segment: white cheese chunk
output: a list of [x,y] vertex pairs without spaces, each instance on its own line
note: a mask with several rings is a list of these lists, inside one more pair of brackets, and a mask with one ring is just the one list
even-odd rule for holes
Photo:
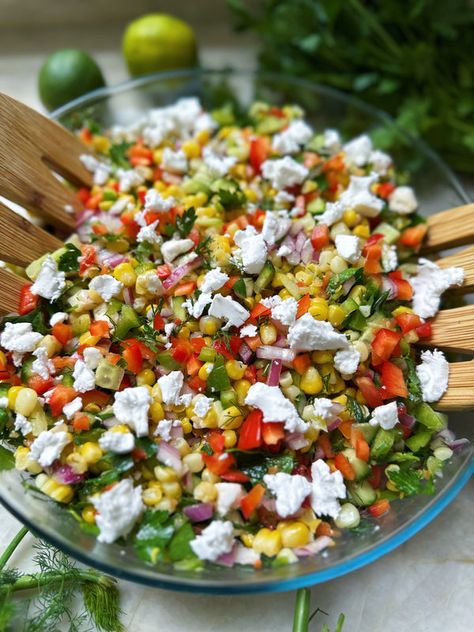
[[415,312],[423,318],[428,318],[434,316],[439,309],[441,296],[449,287],[456,286],[461,286],[464,280],[464,269],[451,267],[453,268],[440,269],[434,262],[421,258],[418,263],[417,275],[409,279],[414,293],[412,301],[412,305]]
[[190,239],[172,239],[163,243],[161,247],[161,252],[165,262],[170,263],[180,255],[187,252],[193,248],[194,242]]
[[77,397],[70,402],[64,405],[63,409],[63,413],[68,420],[72,419],[74,415],[82,409],[82,399],[79,397]]
[[87,154],[83,154],[79,156],[81,162],[87,170],[93,174],[93,181],[95,185],[102,186],[106,183],[108,179],[111,172],[111,166],[99,160],[95,157],[91,155]]
[[227,320],[226,324],[223,328],[223,330],[228,330],[231,326],[239,327],[249,318],[250,314],[244,307],[230,297],[229,296],[225,297],[219,294],[213,297],[211,305],[209,309],[209,315],[220,319]]
[[93,496],[89,499],[99,514],[96,515],[96,523],[100,530],[100,534],[97,538],[99,542],[112,543],[120,537],[128,535],[145,508],[141,498],[142,490],[141,486],[134,487],[131,478],[121,480],[110,489],[97,496]]
[[324,131],[323,136],[323,148],[331,153],[336,153],[340,150],[341,146],[341,140],[339,132],[337,130],[328,128]]
[[315,398],[313,402],[313,411],[315,416],[318,417],[327,422],[333,421],[337,417],[339,410],[339,405],[328,398],[321,397],[319,398]]
[[337,351],[334,357],[334,365],[335,369],[343,375],[348,376],[354,374],[357,370],[361,357],[359,352],[352,346],[347,349]]
[[64,323],[67,319],[68,321],[68,314],[65,312],[55,312],[50,318],[49,323],[52,328],[55,324]]
[[31,370],[45,380],[55,373],[55,368],[53,362],[49,359],[47,351],[45,347],[39,347],[33,352],[33,356],[36,358],[33,362],[31,366]]
[[98,293],[105,302],[109,302],[111,298],[119,294],[123,288],[123,284],[112,276],[108,274],[103,274],[95,277],[91,280],[89,287],[92,290]]
[[350,166],[354,166],[361,167],[365,165],[369,162],[373,148],[371,140],[368,136],[364,134],[357,137],[344,145],[343,149],[345,153],[345,162]]
[[287,215],[286,211],[267,211],[265,217],[261,235],[266,243],[271,246],[273,245],[285,236],[291,227],[292,221]]
[[84,361],[90,370],[95,370],[103,356],[100,350],[96,348],[92,347],[86,347],[83,351],[83,355]]
[[330,227],[334,224],[338,222],[343,218],[345,210],[345,206],[339,201],[332,203],[330,202],[326,203],[325,211],[320,215],[316,217],[318,224],[324,224]]
[[162,393],[163,403],[166,405],[178,405],[182,404],[189,405],[192,396],[190,394],[180,395],[184,382],[184,374],[180,371],[173,371],[166,375],[161,377],[157,380]]
[[369,162],[373,171],[382,176],[386,175],[389,168],[392,163],[392,158],[387,154],[379,150],[375,150],[371,152],[369,158]]
[[335,349],[347,348],[349,344],[345,335],[337,332],[329,322],[321,321],[315,319],[307,312],[293,324],[289,327],[288,340],[291,348],[298,351],[328,350]]
[[398,410],[396,402],[390,402],[390,403],[376,407],[372,412],[372,416],[368,423],[373,426],[379,426],[386,430],[392,429],[398,422]]
[[408,186],[398,186],[390,195],[388,201],[389,209],[401,215],[407,215],[415,212],[418,206],[418,202],[412,187]]
[[374,173],[368,176],[351,176],[348,188],[341,194],[339,201],[347,208],[351,208],[361,215],[369,217],[375,217],[379,215],[384,205],[383,200],[379,198],[371,192],[370,188],[378,179],[378,175]]
[[313,134],[311,127],[301,120],[297,120],[290,122],[287,128],[273,137],[272,143],[272,147],[274,151],[284,154],[296,153],[309,141]]
[[[271,308],[271,317],[285,326],[290,326],[295,323],[298,306],[297,301],[291,297],[283,300],[279,296],[271,297],[272,304],[267,306]],[[261,302],[266,305],[266,298]]]
[[359,259],[361,255],[361,250],[360,239],[354,235],[337,234],[335,240],[336,248],[338,253],[342,258],[351,263],[356,263]]
[[23,415],[18,412],[15,417],[14,426],[14,431],[21,433],[24,437],[32,432],[32,425],[30,421]]
[[201,418],[205,417],[209,411],[214,400],[202,394],[200,394],[195,397],[193,401],[193,405],[194,415],[195,415]]
[[300,417],[293,403],[288,399],[284,395],[278,386],[272,387],[260,382],[255,382],[250,388],[245,399],[245,404],[257,408],[263,412],[263,422],[284,422],[284,428],[290,432],[305,432],[309,425]]
[[398,266],[398,262],[397,249],[395,245],[389,245],[383,242],[382,247],[382,251],[381,260],[383,271],[387,273],[396,270]]
[[157,220],[146,226],[141,227],[137,235],[136,241],[140,243],[145,242],[149,243],[153,245],[161,245],[162,241],[162,238],[156,231],[159,222]]
[[232,523],[228,521],[213,520],[196,538],[189,543],[195,554],[202,560],[215,561],[222,555],[231,551],[234,543],[234,529]]
[[262,235],[257,233],[253,226],[247,226],[246,230],[240,230],[235,233],[234,240],[239,249],[234,254],[236,261],[240,261],[244,271],[250,274],[258,274],[262,269],[267,258],[267,247]]
[[159,422],[154,433],[155,436],[158,436],[165,441],[171,441],[171,429],[173,424],[173,420],[169,419],[164,419],[159,421]]
[[133,434],[129,432],[120,432],[109,430],[104,433],[98,440],[100,447],[106,452],[111,452],[117,454],[125,454],[130,452],[134,449],[135,441]]
[[113,413],[119,421],[126,424],[135,431],[136,435],[139,437],[147,435],[149,430],[148,417],[149,408],[152,401],[149,391],[145,386],[140,386],[136,387],[130,387],[115,393],[115,397],[113,407]]
[[181,150],[173,151],[170,147],[165,147],[162,154],[161,166],[164,170],[180,174],[186,172],[188,165],[188,163],[185,152]]
[[265,474],[264,481],[269,490],[276,496],[276,510],[279,516],[286,517],[293,515],[300,509],[302,504],[305,499],[312,491],[312,486],[304,476],[287,474],[288,473],[279,472],[275,474]]
[[117,176],[119,180],[119,188],[120,192],[128,192],[131,188],[136,188],[141,185],[145,182],[145,177],[143,172],[140,168],[134,169],[125,169],[119,168],[117,171]]
[[239,337],[242,338],[249,337],[253,337],[257,335],[258,331],[257,327],[254,325],[250,324],[241,328],[239,332]]
[[43,468],[51,466],[55,460],[59,458],[64,448],[71,440],[67,432],[61,431],[48,430],[41,432],[31,445],[30,448],[30,456],[33,460],[38,462]]
[[176,201],[174,197],[170,196],[165,198],[155,189],[149,189],[145,195],[145,206],[144,204],[145,211],[167,212],[176,206]]
[[33,352],[37,345],[42,340],[43,335],[33,331],[31,323],[12,323],[6,322],[4,330],[0,336],[0,342],[1,346],[10,351],[21,353]]
[[237,483],[222,482],[214,484],[217,491],[217,496],[216,507],[217,513],[221,516],[225,516],[230,510],[238,507],[240,501],[245,493],[242,485]]
[[32,293],[38,295],[51,301],[57,300],[60,296],[65,287],[65,272],[58,270],[57,262],[53,259],[52,255],[48,255],[42,265],[39,274],[30,289]]
[[76,391],[82,393],[89,391],[95,388],[95,375],[93,371],[89,368],[85,362],[79,359],[75,362],[73,373],[74,382],[73,386]]
[[212,302],[212,294],[209,292],[202,292],[196,300],[187,299],[183,304],[183,308],[187,310],[188,314],[197,319],[201,316],[206,306]]
[[275,160],[268,160],[263,163],[261,168],[263,177],[271,181],[274,188],[278,190],[284,189],[302,183],[309,173],[308,169],[288,156]]
[[434,351],[426,350],[421,353],[421,357],[422,363],[416,367],[416,372],[421,383],[423,398],[424,402],[434,402],[439,400],[446,391],[448,386],[449,370],[449,365],[444,355],[441,351],[435,349]]
[[229,171],[237,162],[237,158],[233,156],[221,156],[214,152],[210,147],[206,146],[203,151],[203,158],[204,164],[209,172],[214,177],[221,178],[226,175]]
[[218,268],[216,268],[207,272],[199,288],[201,292],[214,292],[218,290],[229,280],[229,276]]
[[331,472],[329,467],[321,458],[313,463],[311,468],[312,480],[311,505],[313,510],[317,516],[330,516],[335,519],[338,515],[340,511],[340,505],[338,499],[346,498],[346,488],[343,481],[343,477],[340,471]]

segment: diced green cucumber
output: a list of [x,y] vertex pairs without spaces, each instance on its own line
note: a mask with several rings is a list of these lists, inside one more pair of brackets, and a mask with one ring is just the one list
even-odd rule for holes
[[137,275],[139,275],[151,270],[155,270],[155,264],[149,261],[140,261],[138,265],[136,266],[135,271]]
[[257,123],[256,130],[256,134],[274,134],[282,130],[287,123],[285,117],[279,117],[272,115],[268,115]]
[[218,355],[211,371],[208,376],[207,382],[206,383],[208,388],[213,392],[220,391],[218,392],[229,390],[231,385],[225,366],[224,358],[222,356]]
[[42,407],[39,402],[38,402],[33,411],[29,416],[29,420],[32,426],[32,434],[35,436],[39,436],[40,433],[48,429],[48,423],[49,419],[46,413]]
[[43,264],[48,256],[51,256],[57,262],[61,256],[67,252],[67,250],[64,246],[51,253],[47,253],[38,259],[30,263],[25,270],[27,276],[33,281],[35,281],[40,271]]
[[408,447],[412,452],[416,452],[422,448],[426,447],[429,443],[432,436],[432,432],[428,431],[421,431],[407,438],[405,442]]
[[97,386],[113,390],[118,390],[122,381],[125,372],[123,368],[119,366],[110,364],[106,359],[100,361],[96,370],[96,376],[95,381]]
[[212,182],[212,177],[207,173],[203,171],[200,171],[193,176],[193,177],[183,184],[183,189],[186,194],[195,194],[199,192],[209,193],[211,188]]
[[91,323],[91,319],[89,314],[85,313],[81,314],[76,314],[70,313],[69,321],[72,327],[73,335],[75,336],[79,336],[88,331],[90,327]]
[[346,457],[354,470],[355,476],[355,480],[359,481],[367,477],[371,473],[371,468],[369,464],[356,456],[356,451],[352,448],[347,448],[342,452]]
[[120,311],[122,307],[123,303],[118,299],[113,297],[110,300],[107,304],[107,308],[105,314],[106,315],[110,317],[116,317],[116,316]]
[[179,369],[181,365],[174,359],[169,351],[166,351],[161,353],[157,354],[156,359],[158,365],[160,365],[169,370],[175,370]]
[[253,279],[249,278],[241,278],[233,285],[232,289],[235,294],[243,298],[245,298],[252,295],[254,290],[254,283]]
[[[367,320],[360,311],[361,310],[357,309],[358,310],[353,312],[347,322],[347,327],[356,331],[365,331],[367,327]],[[351,298],[347,300],[352,300]]]
[[70,371],[66,371],[63,373],[63,377],[61,383],[64,386],[73,387],[74,381],[74,379],[71,371],[69,370]]
[[220,400],[224,408],[227,408],[232,405],[236,404],[237,400],[237,398],[236,393],[234,389],[230,389],[222,391],[221,390],[220,396]]
[[387,319],[383,314],[379,313],[374,313],[370,318],[366,319],[366,328],[363,332],[359,340],[363,342],[370,343],[374,337],[374,333],[377,329],[381,328]]
[[374,503],[377,497],[376,491],[372,487],[368,481],[363,481],[359,482],[347,482],[348,500],[358,507],[369,506]]
[[377,432],[377,427],[373,426],[369,423],[354,423],[353,428],[361,431],[363,435],[365,440],[370,444],[374,438]]
[[322,214],[324,212],[325,208],[325,203],[323,199],[318,197],[311,201],[307,206],[307,212],[308,212],[314,215]]
[[341,305],[342,309],[345,311],[346,315],[349,315],[359,308],[358,304],[355,300],[351,298],[347,298]]
[[419,423],[423,425],[431,431],[439,431],[446,427],[447,423],[445,416],[435,411],[426,403],[422,402],[415,407],[413,414]]
[[398,241],[401,233],[398,230],[388,223],[382,222],[376,227],[376,232],[384,235],[384,239],[387,244],[391,245]]
[[141,323],[138,315],[132,307],[128,305],[124,304],[122,307],[119,318],[116,325],[115,332],[116,337],[120,339],[124,339],[130,330],[134,328],[139,327]]
[[271,261],[267,260],[264,265],[254,284],[254,289],[255,293],[259,293],[269,285],[273,279],[275,273],[275,269]]
[[187,313],[183,305],[187,297],[181,296],[177,296],[172,298],[172,309],[176,318],[184,322],[187,318]]
[[34,374],[32,369],[32,365],[35,359],[34,357],[30,357],[22,362],[21,373],[20,371],[21,379],[22,383],[24,384],[28,383],[28,381]]
[[11,386],[12,385],[8,382],[3,382],[1,383],[0,384],[0,397],[6,397]]
[[372,458],[378,460],[384,458],[389,452],[392,448],[394,443],[396,434],[394,430],[386,430],[382,428],[379,428],[371,446],[370,454]]
[[211,347],[204,346],[201,350],[198,357],[202,362],[214,362],[217,353],[215,349]]

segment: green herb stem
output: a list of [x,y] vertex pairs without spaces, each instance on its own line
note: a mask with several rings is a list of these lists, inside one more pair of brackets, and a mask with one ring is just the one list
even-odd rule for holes
[[112,580],[91,570],[76,569],[73,574],[69,576],[63,572],[48,571],[21,576],[13,583],[8,587],[12,592],[35,589],[59,583],[63,584],[70,581],[79,582],[86,582],[98,584],[105,588],[112,585]]
[[28,530],[26,527],[22,527],[18,532],[13,538],[6,548],[3,553],[0,557],[0,570],[2,570],[12,555],[19,544],[28,532]]
[[310,611],[310,602],[311,594],[310,589],[304,588],[297,591],[292,632],[307,632],[308,630]]

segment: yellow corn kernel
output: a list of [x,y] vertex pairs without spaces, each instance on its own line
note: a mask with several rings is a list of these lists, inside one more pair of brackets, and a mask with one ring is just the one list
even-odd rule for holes
[[102,450],[97,442],[86,442],[78,447],[77,450],[79,453],[85,460],[88,466],[92,465],[98,462],[102,458],[103,454]]
[[209,375],[212,370],[214,365],[211,362],[207,362],[202,365],[198,372],[198,376],[201,380],[206,381]]
[[347,227],[352,228],[356,226],[359,222],[360,221],[360,217],[353,209],[349,209],[345,211],[343,216],[343,220]]
[[237,442],[237,436],[234,430],[225,430],[223,433],[224,441],[224,445],[226,449],[231,448],[235,446]]
[[92,505],[88,505],[81,511],[82,518],[87,524],[91,524],[91,525],[95,524],[95,515],[96,511],[94,507]]
[[246,307],[250,310],[255,306],[256,302],[255,298],[253,297],[246,297],[242,299]]
[[244,420],[244,418],[239,408],[235,406],[231,406],[223,410],[222,414],[218,420],[218,427],[227,429],[227,430],[239,428],[242,424]]
[[166,497],[173,499],[179,500],[182,495],[182,489],[178,481],[168,482],[162,483],[163,492]]
[[338,305],[330,305],[328,312],[328,319],[332,326],[336,327],[340,326],[345,319],[346,318],[346,314],[342,307]]
[[214,483],[218,482],[219,481],[219,477],[208,469],[206,467],[202,472],[201,476],[201,480],[205,482]]
[[331,259],[330,266],[331,271],[335,274],[339,274],[343,272],[348,266],[346,262],[343,258],[338,255],[336,255]]
[[48,357],[50,358],[57,354],[61,350],[62,346],[56,338],[49,334],[44,336],[44,337],[41,341],[38,346],[46,349]]
[[254,540],[255,535],[248,533],[243,533],[239,536],[243,544],[248,548],[252,548]]
[[311,366],[304,373],[301,378],[300,383],[300,389],[305,393],[310,395],[314,395],[320,392],[323,388],[323,382],[321,376],[316,368]]
[[137,381],[137,385],[149,385],[151,386],[155,384],[156,378],[155,374],[152,369],[146,368],[139,372],[136,377]]
[[107,137],[99,135],[95,135],[92,139],[92,144],[95,151],[103,154],[108,152],[110,145],[110,141]]
[[[311,444],[315,442],[319,436],[319,430],[317,429],[313,426],[309,426],[309,428],[305,431],[304,436],[310,443]],[[311,445],[307,447],[307,451],[310,449]],[[305,448],[302,449],[305,450]]]
[[35,461],[30,457],[30,452],[28,448],[23,446],[19,446],[16,450],[14,454],[15,460],[15,468],[18,470],[23,471],[25,470],[33,474],[37,474],[42,471],[42,467]]
[[9,388],[8,393],[8,405],[10,409],[14,409],[16,399],[19,393],[24,387],[22,386],[13,386]]
[[250,381],[246,379],[240,379],[233,385],[237,395],[237,400],[239,405],[243,405],[251,385]]
[[412,309],[408,307],[402,306],[400,306],[398,307],[392,311],[392,316],[395,317],[401,314],[406,313],[414,313]]
[[163,491],[161,485],[155,481],[151,481],[147,486],[142,492],[142,499],[145,505],[152,507],[156,506],[163,498]]
[[182,429],[184,434],[190,434],[192,431],[192,425],[188,417],[183,417],[181,420]]
[[243,191],[248,201],[248,202],[253,203],[257,202],[258,197],[256,192],[252,189],[248,188],[244,188],[244,190]]
[[217,490],[214,484],[206,481],[202,481],[194,488],[193,493],[193,497],[198,500],[202,502],[212,502],[216,500],[217,496]]
[[153,385],[151,393],[153,400],[160,403],[163,401],[161,388],[158,382]]
[[137,276],[135,284],[135,290],[138,295],[145,295],[152,296],[154,292],[152,288],[155,288],[158,283],[159,279],[157,277],[155,270],[149,270]]
[[115,267],[113,271],[113,275],[115,279],[122,283],[126,287],[130,287],[134,286],[137,278],[135,271],[131,264],[127,262],[124,262]]
[[353,232],[353,234],[363,239],[367,239],[370,235],[370,228],[367,226],[360,224],[354,228],[352,232]]
[[5,353],[2,351],[0,351],[0,365],[5,366],[7,363],[7,359]]
[[203,145],[207,143],[210,137],[210,131],[206,129],[207,130],[201,130],[197,133],[195,137],[197,142]]
[[309,312],[315,319],[320,320],[326,320],[328,316],[328,305],[326,299],[320,297],[312,298],[309,309]]
[[259,331],[260,337],[264,345],[272,345],[276,341],[278,334],[276,327],[272,323],[267,323],[260,326]]
[[107,211],[112,207],[113,203],[113,201],[106,200],[99,203],[99,209],[103,211]]
[[369,355],[369,346],[364,342],[360,340],[356,340],[354,344],[354,349],[359,352],[360,356],[360,362],[364,362],[368,359]]
[[193,140],[188,140],[183,143],[181,147],[182,151],[186,154],[187,159],[195,158],[199,157],[201,153],[201,148],[199,144]]
[[40,491],[54,499],[56,502],[67,503],[71,501],[74,495],[73,488],[69,485],[59,483],[45,474],[41,473],[36,477],[35,482],[37,487]]
[[154,469],[154,473],[157,480],[161,483],[166,483],[173,482],[177,481],[178,477],[176,471],[170,467],[162,466],[156,466]]
[[19,390],[15,398],[14,407],[15,412],[27,417],[31,415],[36,406],[38,401],[38,397],[37,392],[30,388],[23,388]]
[[100,336],[94,336],[89,333],[90,332],[86,332],[80,336],[79,339],[79,343],[80,345],[91,346],[95,346],[100,340]]
[[199,323],[199,328],[202,333],[211,336],[215,335],[219,329],[221,325],[221,321],[213,316],[205,316],[200,318]]
[[284,287],[281,291],[280,289],[279,296],[283,299],[281,300],[285,300],[292,297],[291,293],[285,288]]
[[286,548],[295,548],[303,546],[308,543],[310,532],[308,526],[303,522],[297,521],[295,522],[285,523],[283,527],[279,530],[281,537],[282,546]]
[[199,420],[200,423],[194,422],[194,427],[199,428],[206,428],[210,429],[217,428],[218,424],[218,420],[216,410],[212,407],[205,416],[204,418]]
[[188,468],[191,473],[197,473],[201,471],[204,467],[204,463],[203,458],[201,453],[196,452],[192,452],[192,453],[185,455],[182,460],[184,465]]
[[308,526],[311,533],[314,533],[321,522],[321,519],[317,518],[313,510],[309,508],[304,508],[299,516],[299,520]]
[[86,472],[88,468],[88,465],[84,457],[76,451],[74,451],[67,455],[66,459],[66,463],[72,468],[74,472],[78,474],[82,474]]
[[229,360],[225,363],[225,367],[228,377],[232,380],[238,380],[242,379],[244,375],[247,368],[247,365],[240,361],[236,360]]
[[177,449],[181,457],[183,457],[191,452],[191,449],[189,445],[186,440],[182,437],[175,439],[173,443],[175,448]]
[[159,502],[154,506],[155,510],[166,511],[171,514],[176,510],[178,504],[178,500],[173,498],[165,497]]
[[277,530],[272,531],[267,528],[261,528],[255,536],[252,547],[256,552],[265,554],[266,556],[271,557],[275,556],[280,552],[282,545],[281,533]]
[[330,351],[326,351],[320,350],[322,351],[314,351],[312,354],[312,361],[316,363],[317,364],[324,364],[332,362],[333,356],[333,355]]

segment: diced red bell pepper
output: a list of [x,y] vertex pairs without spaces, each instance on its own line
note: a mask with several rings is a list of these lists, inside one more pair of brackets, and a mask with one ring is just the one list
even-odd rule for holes
[[263,416],[260,410],[254,410],[247,416],[240,429],[239,433],[238,450],[252,450],[261,447],[262,443],[262,420]]
[[80,258],[79,257],[80,265],[79,271],[81,275],[92,265],[95,263],[96,251],[94,246],[82,246],[81,250],[82,254]]
[[382,271],[382,267],[380,261],[382,253],[382,247],[379,243],[375,243],[365,249],[366,251],[364,266],[364,272],[367,274],[380,274]]
[[257,174],[259,174],[261,169],[261,165],[266,161],[269,155],[270,151],[270,140],[266,137],[257,137],[250,140],[249,156],[249,160],[251,165]]
[[406,228],[402,233],[399,239],[399,243],[407,247],[411,248],[415,250],[419,248],[428,230],[428,226],[425,222],[412,227]]
[[305,294],[298,302],[297,312],[296,317],[298,319],[308,312],[311,302],[311,298],[309,294]]
[[407,280],[403,278],[402,273],[399,271],[389,272],[388,276],[396,288],[396,297],[400,300],[410,300],[413,296],[413,290],[410,284]]
[[397,366],[390,362],[384,362],[380,369],[382,388],[381,390],[383,399],[389,399],[395,397],[407,397],[408,393],[402,370]]
[[45,379],[38,374],[34,374],[29,377],[27,381],[28,387],[33,389],[38,395],[42,395],[49,390],[54,387],[54,382],[53,378],[49,378]]
[[206,439],[212,449],[214,453],[219,453],[223,452],[225,445],[225,440],[223,435],[221,431],[217,430],[211,430],[207,435]]
[[52,328],[52,333],[55,338],[63,345],[67,343],[68,341],[72,339],[73,335],[72,326],[68,324],[64,323],[56,323]]
[[351,464],[345,455],[339,452],[335,457],[334,462],[336,469],[340,471],[344,478],[351,481],[355,479],[355,473],[353,468]]
[[387,513],[390,509],[390,502],[386,499],[380,499],[368,507],[368,511],[372,517],[377,518],[381,517],[383,514]]
[[432,323],[430,322],[425,322],[415,329],[417,334],[420,338],[428,338],[431,336],[432,332]]
[[293,362],[293,366],[295,370],[299,375],[303,375],[308,368],[312,365],[312,361],[310,356],[307,352],[303,354],[300,354],[296,356]]
[[329,244],[329,227],[325,224],[321,224],[314,227],[311,236],[311,243],[314,249],[318,251],[325,247]]
[[381,233],[375,233],[371,235],[370,235],[366,241],[362,252],[364,256],[366,256],[369,248],[373,245],[379,241],[385,236]]
[[187,374],[192,376],[197,374],[204,363],[200,361],[196,354],[192,354],[192,355],[189,359],[186,364],[186,370]]
[[250,313],[249,319],[248,320],[252,322],[256,322],[259,318],[271,316],[271,309],[263,304],[259,303],[254,306]]
[[165,279],[170,276],[171,272],[171,267],[167,264],[161,264],[163,265],[159,265],[156,269],[157,276],[161,279]]
[[399,332],[395,332],[385,328],[383,328],[378,330],[371,344],[372,352],[372,364],[375,366],[381,364],[392,356],[400,341],[402,336]]
[[262,500],[265,493],[265,489],[262,485],[258,483],[253,487],[251,491],[242,498],[240,502],[240,506],[243,516],[247,519],[249,519],[251,515],[257,508],[261,503]]
[[183,283],[175,287],[174,292],[173,291],[174,296],[186,296],[191,295],[194,291],[196,287],[196,282],[194,281],[188,281]]
[[371,466],[371,473],[367,479],[367,480],[374,489],[379,489],[381,485],[384,473],[385,465],[375,464]]
[[246,337],[245,336],[244,341],[250,349],[254,352],[263,344],[259,335],[255,335],[257,336],[250,337]]
[[98,336],[102,338],[107,337],[110,335],[108,322],[104,320],[97,320],[90,324],[89,332],[93,336]]
[[49,399],[49,404],[53,417],[59,416],[62,413],[63,407],[77,397],[78,393],[76,392],[74,388],[60,385],[57,385],[54,390]]
[[20,293],[19,307],[18,312],[21,316],[31,312],[38,306],[40,297],[32,292],[31,291],[32,284],[27,283],[22,286]]
[[189,341],[193,349],[194,353],[198,354],[201,352],[202,348],[206,346],[206,343],[203,337],[196,337],[194,338],[190,338]]
[[185,363],[189,360],[193,353],[193,348],[189,341],[175,338],[171,340],[173,345],[171,352],[172,357],[179,363]]
[[363,396],[367,403],[370,407],[374,408],[383,404],[383,401],[381,391],[375,384],[371,378],[367,376],[364,377],[356,378],[355,381]]
[[143,366],[143,358],[138,345],[137,344],[133,344],[124,349],[122,354],[125,361],[126,361],[128,370],[136,375],[142,370]]
[[228,482],[243,483],[249,482],[250,478],[242,472],[238,470],[233,470],[228,472],[221,475],[221,479]]
[[88,431],[90,427],[90,420],[88,416],[82,413],[75,413],[72,424],[74,432]]
[[205,392],[206,388],[206,382],[199,378],[198,375],[193,375],[188,381],[188,386],[193,390],[199,393],[201,393]]
[[214,475],[220,476],[234,468],[235,464],[235,459],[232,454],[224,453],[209,455],[203,453],[203,459],[206,466]]
[[163,331],[164,329],[165,321],[163,317],[159,314],[155,314],[154,318],[153,319],[153,328],[157,331]]
[[253,384],[255,384],[257,380],[257,371],[255,366],[253,365],[249,365],[245,370],[244,377]]
[[262,425],[262,436],[264,444],[268,446],[277,446],[279,442],[283,440],[285,435],[284,428],[284,424],[279,422],[264,422]]
[[231,360],[235,359],[235,356],[223,340],[219,339],[218,339],[214,341],[212,346],[216,350],[218,354],[223,355],[226,359]]
[[388,198],[394,190],[395,189],[395,185],[389,182],[383,182],[378,185],[376,191],[377,195],[383,199],[388,199]]
[[134,344],[138,345],[141,354],[143,359],[153,362],[157,354],[152,350],[142,341],[135,338],[129,338],[122,341],[121,346],[126,347]]
[[419,316],[413,313],[401,313],[396,316],[395,319],[403,334],[405,334],[422,325],[422,322]]
[[102,408],[106,406],[109,402],[111,398],[110,394],[104,391],[97,389],[93,389],[93,390],[82,393],[79,395],[82,401],[83,407],[85,407],[90,404],[96,404]]
[[325,458],[334,458],[335,454],[328,434],[324,433],[325,434],[320,434],[317,440],[318,446],[323,450]]

